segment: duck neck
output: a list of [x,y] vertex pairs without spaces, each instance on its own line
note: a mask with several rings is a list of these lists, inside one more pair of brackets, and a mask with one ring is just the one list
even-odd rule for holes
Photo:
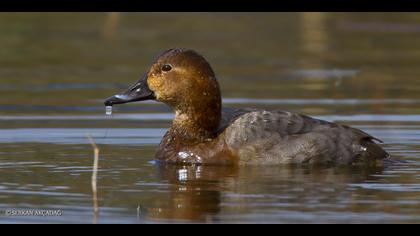
[[200,101],[200,103],[196,105],[192,105],[178,106],[175,110],[175,118],[171,127],[170,132],[171,132],[182,140],[191,143],[202,142],[215,137],[218,128],[220,123],[221,117],[221,96],[217,96],[212,98],[206,98],[207,101]]

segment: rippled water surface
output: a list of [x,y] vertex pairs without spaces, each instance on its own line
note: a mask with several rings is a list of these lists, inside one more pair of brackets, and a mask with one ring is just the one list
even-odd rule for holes
[[[273,13],[267,14],[190,13],[52,14],[22,14],[0,13],[1,46],[0,58],[0,223],[160,223],[164,222],[263,223],[420,223],[420,40],[420,14],[338,13]],[[222,88],[224,106],[285,109],[360,128],[384,141],[383,147],[395,158],[405,162],[382,167],[324,168],[259,167],[161,166],[153,161],[156,147],[174,115],[167,106],[154,102],[116,106],[112,118],[104,115],[103,99],[124,89],[146,71],[155,56],[164,49],[175,46],[193,48],[205,55],[215,70]],[[90,133],[100,148],[98,179],[98,194],[99,214],[94,214],[91,183],[93,151],[86,137]],[[9,209],[62,210],[62,216],[5,216]]]

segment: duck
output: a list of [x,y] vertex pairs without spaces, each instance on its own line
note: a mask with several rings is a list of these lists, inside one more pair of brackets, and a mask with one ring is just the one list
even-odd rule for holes
[[171,126],[163,137],[156,151],[156,160],[162,163],[188,165],[275,165],[280,164],[303,165],[356,165],[362,163],[379,163],[390,156],[381,146],[382,141],[359,129],[283,110],[269,110],[254,108],[234,108],[222,107],[222,98],[219,83],[209,62],[201,55],[192,49],[180,48],[171,48],[158,55],[148,72],[126,90],[105,100],[105,106],[110,106],[147,100],[154,100],[166,104],[174,111],[175,115]]

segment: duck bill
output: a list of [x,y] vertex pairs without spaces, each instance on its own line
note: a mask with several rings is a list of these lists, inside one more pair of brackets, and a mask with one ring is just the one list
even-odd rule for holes
[[106,105],[104,106],[112,106],[116,104],[121,104],[134,102],[147,100],[151,100],[155,99],[155,97],[154,92],[149,89],[147,82],[147,73],[146,75],[141,78],[141,79],[131,86],[125,91],[119,94],[113,96],[105,100],[104,104]]

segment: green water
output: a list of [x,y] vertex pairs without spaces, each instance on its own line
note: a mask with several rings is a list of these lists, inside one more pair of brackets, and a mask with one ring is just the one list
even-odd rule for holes
[[[0,161],[0,223],[158,223],[162,222],[267,223],[420,223],[420,15],[413,13],[129,13],[0,13]],[[172,47],[194,48],[210,61],[221,85],[224,105],[234,107],[280,108],[358,127],[383,140],[385,149],[396,159],[406,160],[404,164],[374,168],[288,168],[280,166],[264,167],[164,167],[153,162],[155,149],[173,116],[169,107],[153,102],[115,106],[112,119],[105,116],[104,99],[124,89],[142,75],[161,51]],[[99,214],[94,215],[91,182],[93,153],[85,133],[91,133],[100,148],[98,183]],[[62,216],[7,216],[6,212],[11,209],[36,210],[49,209],[62,211]]]

